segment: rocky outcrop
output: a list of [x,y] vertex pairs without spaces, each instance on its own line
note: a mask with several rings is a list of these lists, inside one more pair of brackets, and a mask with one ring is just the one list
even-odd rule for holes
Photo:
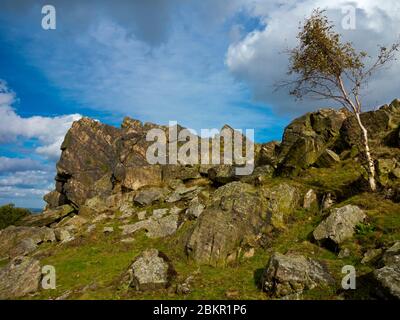
[[171,283],[176,276],[176,272],[167,256],[161,252],[155,249],[150,249],[143,252],[137,257],[129,268],[123,279],[123,283],[139,291],[145,291],[161,289],[169,287]]
[[186,245],[187,254],[198,262],[212,265],[221,264],[234,260],[240,256],[244,246],[254,246],[263,226],[266,224],[265,215],[266,204],[254,188],[250,185],[239,182],[232,182],[219,188],[215,191],[211,200],[211,205],[206,208],[199,217]]
[[16,257],[0,270],[0,299],[13,299],[22,297],[35,292],[39,289],[39,284],[41,277],[41,270],[39,262],[35,259],[26,257]]
[[363,222],[366,217],[365,213],[359,207],[352,205],[347,205],[339,208],[332,209],[330,215],[323,221],[316,228],[313,233],[315,240],[320,241],[326,241],[328,246],[330,246],[331,242],[335,245],[340,245],[343,241],[352,237],[355,231],[356,224]]
[[350,114],[344,110],[322,109],[316,112],[309,113],[295,120],[285,129],[282,141],[279,147],[279,153],[278,157],[279,161],[278,166],[279,172],[284,175],[291,175],[296,174],[301,170],[315,163],[324,151],[334,145],[340,134],[340,130],[344,121]]
[[333,279],[323,264],[319,262],[301,255],[289,253],[285,255],[278,253],[274,253],[270,259],[268,264],[262,276],[262,288],[272,296],[281,298],[286,296],[300,293],[306,290],[312,289],[318,286],[325,286],[333,283]]

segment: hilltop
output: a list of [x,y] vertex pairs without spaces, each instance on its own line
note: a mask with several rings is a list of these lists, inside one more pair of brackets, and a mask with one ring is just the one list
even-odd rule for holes
[[[0,298],[51,299],[351,299],[400,298],[400,130],[400,100],[394,100],[391,104],[360,115],[369,132],[372,155],[376,162],[379,190],[374,193],[369,192],[359,139],[359,132],[354,117],[345,110],[323,109],[308,113],[292,121],[285,129],[281,142],[274,141],[255,145],[255,167],[252,175],[236,175],[235,165],[150,165],[146,159],[146,151],[151,143],[146,140],[147,131],[156,128],[167,132],[167,127],[125,118],[119,129],[88,118],[74,122],[61,147],[62,153],[57,165],[56,188],[43,199],[48,203],[42,214],[25,217],[0,232]],[[39,286],[44,265],[55,266],[57,288],[45,290]],[[346,290],[341,286],[344,266],[354,266],[357,276],[356,289]]]

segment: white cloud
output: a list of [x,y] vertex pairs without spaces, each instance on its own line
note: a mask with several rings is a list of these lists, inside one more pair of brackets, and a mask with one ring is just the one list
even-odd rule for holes
[[9,90],[5,82],[0,80],[0,143],[12,142],[18,139],[37,139],[41,145],[34,151],[50,159],[57,159],[60,154],[60,146],[66,133],[71,126],[72,122],[80,119],[82,115],[75,114],[52,117],[32,116],[34,117],[24,118],[18,115],[12,107],[12,105],[15,101],[15,94]]
[[0,156],[0,173],[7,172],[13,172],[22,171],[33,170],[42,169],[43,165],[37,161],[27,158],[11,158]]
[[[286,55],[282,53],[288,48],[296,46],[299,23],[309,16],[314,8],[327,9],[328,16],[337,26],[337,30],[342,33],[345,40],[352,41],[356,48],[376,54],[378,44],[386,45],[398,40],[400,29],[400,4],[397,0],[377,1],[369,0],[339,1],[317,0],[306,0],[301,2],[287,1],[280,1],[256,2],[253,6],[252,13],[263,18],[266,26],[263,30],[259,30],[249,33],[245,38],[230,45],[226,57],[226,64],[236,78],[249,84],[256,99],[269,105],[276,111],[281,113],[298,114],[311,110],[318,106],[321,107],[321,101],[317,102],[313,101],[296,102],[284,91],[273,92],[274,83],[286,78],[287,65],[288,61]],[[397,77],[400,71],[400,63],[396,63],[386,70],[377,75],[370,83],[369,87],[365,90],[363,100],[366,107],[371,108],[390,101],[399,96]],[[350,4],[356,5],[356,30],[342,30],[341,23],[344,16],[341,9]],[[324,106],[332,103],[324,102]]]

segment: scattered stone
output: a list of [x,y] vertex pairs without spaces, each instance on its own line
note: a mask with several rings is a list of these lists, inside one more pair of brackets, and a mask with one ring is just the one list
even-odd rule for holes
[[167,214],[169,210],[166,208],[162,208],[164,209],[157,209],[153,210],[153,216],[155,219],[159,219],[166,215]]
[[215,182],[222,184],[224,184],[237,180],[237,178],[235,172],[235,167],[231,165],[217,165],[215,166],[214,166],[208,170],[208,175],[209,179]]
[[351,253],[349,249],[348,248],[344,248],[340,250],[338,256],[339,259],[341,259],[349,257]]
[[74,238],[69,231],[65,228],[57,228],[59,229],[55,229],[55,233],[57,240],[63,243],[66,243],[72,241]]
[[244,252],[243,257],[247,259],[253,257],[255,253],[255,249],[253,248],[252,248],[248,249],[248,250]]
[[322,210],[325,210],[331,207],[332,207],[335,202],[335,198],[334,197],[331,193],[328,193],[324,195],[322,201]]
[[122,239],[121,238],[121,242],[126,243],[131,243],[135,242],[135,239],[130,237]]
[[199,218],[203,211],[204,211],[205,207],[200,201],[198,197],[196,197],[192,199],[187,210],[186,209],[186,214],[189,219],[195,219]]
[[162,188],[156,187],[151,187],[153,188],[146,189],[141,191],[135,196],[134,201],[143,206],[152,204],[153,202],[162,200],[164,199],[166,194],[166,190]]
[[104,227],[103,229],[103,233],[110,233],[114,232],[114,228],[112,227]]
[[120,229],[122,229],[122,235],[127,235],[132,234],[142,229],[146,230],[146,235],[150,238],[160,238],[165,237],[174,233],[175,233],[178,227],[179,215],[177,214],[169,214],[169,215],[159,218],[152,217],[146,220],[140,221],[134,224],[131,224],[120,226]]
[[366,264],[375,262],[378,260],[382,253],[382,249],[370,249],[372,250],[368,250],[364,255],[361,261],[362,264]]
[[194,278],[193,276],[190,276],[186,278],[185,281],[179,284],[177,284],[176,289],[176,294],[185,295],[190,294],[191,292],[191,282],[192,282]]
[[317,261],[297,254],[288,254],[284,255],[279,253],[274,253],[270,259],[269,263],[262,276],[262,286],[265,291],[276,297],[283,297],[292,294],[300,293],[306,290],[312,289],[318,286],[322,286],[332,284],[334,280],[327,270],[324,265]]
[[176,202],[182,200],[189,200],[194,198],[201,190],[198,186],[188,187],[187,187],[183,185],[176,188],[176,189],[166,200],[166,202],[171,203]]
[[303,199],[303,208],[307,209],[316,208],[318,207],[318,198],[316,193],[313,189],[309,189],[305,195]]
[[318,241],[327,241],[332,242],[336,245],[340,245],[343,241],[352,237],[355,231],[355,226],[365,220],[366,216],[364,212],[359,207],[352,205],[346,205],[346,206],[339,208],[332,209],[330,215],[323,221],[316,228],[313,233],[314,238]]
[[96,229],[96,224],[92,224],[87,227],[87,232],[90,233]]
[[155,249],[150,249],[143,252],[137,257],[129,268],[124,278],[124,283],[128,283],[129,286],[134,288],[139,291],[147,291],[160,289],[169,287],[172,281],[176,277],[176,273],[170,261],[166,255]]
[[39,284],[41,276],[41,270],[39,262],[35,259],[27,257],[16,257],[4,267],[0,269],[0,299],[13,299],[23,297],[28,294],[36,292],[39,288]]
[[137,216],[139,220],[144,220],[146,217],[147,212],[145,211],[141,211],[137,213]]
[[385,252],[382,259],[385,265],[393,264],[399,264],[400,262],[400,241],[396,241],[395,244],[385,251]]
[[95,223],[97,223],[104,220],[108,218],[108,216],[104,213],[103,213],[99,215],[94,219],[93,220],[92,222]]

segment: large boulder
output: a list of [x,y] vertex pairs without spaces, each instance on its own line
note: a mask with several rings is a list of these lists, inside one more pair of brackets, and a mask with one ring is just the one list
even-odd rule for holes
[[21,226],[17,227],[13,226],[10,226],[5,229],[0,230],[0,258],[14,257],[18,255],[24,255],[28,254],[36,249],[38,244],[45,242],[53,242],[56,240],[55,235],[53,229],[45,227],[29,227]]
[[0,299],[13,299],[22,297],[35,292],[39,289],[39,285],[41,277],[41,270],[39,262],[35,259],[26,257],[16,257],[4,267],[0,269]]
[[193,230],[190,235],[186,245],[186,251],[188,255],[199,263],[215,265],[218,264],[224,264],[239,257],[246,246],[254,246],[258,236],[266,223],[265,218],[265,204],[262,198],[255,188],[250,185],[239,182],[232,182],[217,189],[214,193],[212,197],[210,206],[205,209],[199,217]]
[[386,299],[400,299],[400,241],[398,241],[390,248],[386,251],[382,258],[384,265],[381,269],[374,270],[373,275],[376,281],[377,285],[377,292],[380,297]]
[[322,109],[315,112],[309,113],[301,117],[296,119],[286,127],[284,132],[282,142],[279,147],[279,153],[278,157],[279,161],[278,166],[279,172],[284,175],[295,175],[302,169],[304,169],[315,163],[324,151],[334,145],[340,134],[340,130],[344,120],[348,117],[349,113],[345,110]]
[[366,215],[363,210],[356,206],[352,205],[348,205],[338,208],[332,209],[330,215],[326,219],[321,222],[313,232],[315,240],[324,242],[328,245],[332,245],[336,246],[340,244],[344,241],[352,237],[355,231],[356,225],[362,222],[366,219]]
[[135,259],[129,268],[124,278],[123,282],[128,284],[131,287],[139,291],[146,291],[166,288],[170,285],[172,280],[176,277],[176,273],[170,261],[166,255],[155,249],[149,249],[145,251]]
[[301,205],[301,197],[299,189],[295,186],[291,185],[287,183],[281,183],[271,187],[267,186],[262,189],[263,196],[267,201],[267,221],[276,229],[284,229],[289,216],[295,209]]
[[262,283],[262,288],[271,295],[275,297],[282,297],[303,292],[305,290],[313,289],[318,286],[325,286],[333,283],[333,279],[324,265],[318,261],[296,254],[290,253],[285,255],[278,253],[274,253],[270,259],[268,265],[264,271],[261,279]]

